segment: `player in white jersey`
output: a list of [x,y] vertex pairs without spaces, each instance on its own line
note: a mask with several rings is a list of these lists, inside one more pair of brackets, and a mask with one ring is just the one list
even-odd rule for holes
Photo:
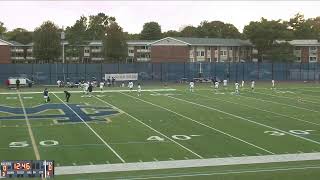
[[103,91],[104,83],[102,80],[99,85],[101,92]]
[[239,83],[237,81],[235,84],[235,94],[238,95],[239,93]]
[[216,80],[214,88],[216,92],[218,90],[219,86],[219,82],[217,81]]
[[255,86],[255,81],[253,79],[251,82],[251,90],[253,93]]
[[223,81],[223,87],[226,88],[227,88],[227,80],[225,78]]
[[131,80],[128,84],[128,86],[130,90],[131,92],[133,88],[133,82]]
[[83,85],[83,91],[85,95],[88,94],[88,89],[89,85],[86,81]]
[[189,84],[189,88],[190,92],[194,92],[194,82],[192,80]]
[[244,86],[244,82],[245,84],[244,80],[242,80],[241,86],[243,89]]
[[139,82],[137,87],[138,89],[137,88],[138,96],[141,96],[141,86]]
[[276,89],[275,88],[275,82],[276,81],[272,80],[272,90]]

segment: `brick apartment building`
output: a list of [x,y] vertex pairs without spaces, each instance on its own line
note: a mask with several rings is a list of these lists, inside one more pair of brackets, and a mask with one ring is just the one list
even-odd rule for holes
[[255,61],[255,55],[257,52],[249,41],[245,40],[235,39],[207,38],[200,38],[178,37],[168,37],[155,41],[146,41],[142,40],[132,41],[128,41],[128,57],[135,62],[144,62],[148,61],[153,62],[230,62],[251,61]]
[[278,40],[277,43],[280,43],[287,42],[293,46],[294,46],[294,50],[293,53],[296,58],[296,62],[309,63],[313,63],[320,62],[320,44],[319,40],[294,40],[288,41]]
[[[64,42],[65,46],[65,63],[99,63],[104,61],[103,52],[103,45],[102,41],[87,41],[80,45],[71,45],[70,46],[68,42]],[[0,64],[3,63],[49,63],[42,60],[38,60],[34,57],[33,52],[33,43],[26,44],[22,44],[14,41],[5,41],[0,39]],[[57,61],[62,63],[62,56]],[[61,46],[62,49],[62,43]]]
[[8,42],[0,39],[0,64],[4,64],[11,63],[10,45],[12,45]]

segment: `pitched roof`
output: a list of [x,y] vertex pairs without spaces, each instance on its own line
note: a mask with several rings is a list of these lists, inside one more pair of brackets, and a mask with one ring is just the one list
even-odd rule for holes
[[11,43],[2,39],[0,39],[0,45],[13,45]]
[[127,44],[132,45],[149,45],[149,44],[154,42],[157,40],[129,40],[128,39]]
[[297,46],[320,46],[320,42],[318,40],[314,39],[302,39],[298,40],[293,40],[289,41],[283,40],[276,40],[276,43],[282,43],[287,42],[292,45]]
[[223,46],[252,46],[252,44],[249,40],[233,39],[215,38],[202,38],[184,37],[171,37],[173,38],[187,43],[191,45],[206,45]]

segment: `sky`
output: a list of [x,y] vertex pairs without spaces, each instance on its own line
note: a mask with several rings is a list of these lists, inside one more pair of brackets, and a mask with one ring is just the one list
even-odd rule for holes
[[203,20],[212,21],[217,20],[233,24],[242,32],[243,28],[251,21],[259,21],[262,17],[277,20],[277,19],[288,20],[299,12],[304,14],[306,19],[320,16],[320,1],[63,1],[0,1],[0,21],[10,30],[20,27],[32,31],[46,20],[51,20],[61,27],[72,26],[81,15],[87,16],[97,14],[101,12],[114,17],[123,30],[130,33],[140,33],[145,22],[156,21],[161,25],[162,31],[175,30],[180,30],[187,25],[198,26]]

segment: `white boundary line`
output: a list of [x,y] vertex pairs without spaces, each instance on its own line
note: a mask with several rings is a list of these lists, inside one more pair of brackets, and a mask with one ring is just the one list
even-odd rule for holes
[[249,96],[244,96],[240,94],[241,97],[247,98],[254,99],[265,102],[269,102],[270,103],[282,105],[295,108],[305,110],[307,111],[319,113],[319,111],[314,110],[301,107],[287,104],[273,101],[266,100],[259,98],[257,98]]
[[66,106],[82,121],[99,139],[103,142],[104,145],[105,143],[105,147],[106,146],[119,158],[122,163],[125,163],[125,160],[110,146],[97,132],[93,130],[93,129],[90,125],[89,126],[87,122],[83,120],[83,118],[76,113],[73,109],[62,100],[54,93],[51,93],[55,96]]
[[171,138],[162,133],[148,125],[143,122],[135,117],[126,112],[119,108],[99,98],[95,96],[92,97],[94,97],[98,100],[114,108],[115,109],[120,110],[118,111],[122,112],[135,120],[140,123],[157,133],[165,137],[174,143],[191,153],[199,158],[203,159],[204,158],[200,155],[196,153],[190,149],[177,142]]
[[[156,91],[161,92],[176,91],[176,89],[171,89],[167,88],[169,89],[145,89],[140,91],[145,92]],[[95,91],[91,91],[94,92],[100,93],[103,92],[131,92],[131,90],[124,90],[118,89],[120,90],[111,90]],[[44,93],[40,91],[37,91],[33,92],[20,92],[20,94],[40,94]],[[0,95],[4,95],[17,94],[16,92],[0,92]],[[78,90],[76,91],[69,91],[67,92],[74,93],[83,93],[83,91]],[[49,93],[54,93],[58,94],[60,93],[64,93],[62,89],[61,91],[53,91]],[[138,90],[132,90],[132,92],[133,92]]]
[[[291,97],[285,96],[279,96],[267,93],[257,92],[255,91],[254,93],[265,95],[279,98],[284,98],[294,100],[298,100],[296,99]],[[304,99],[303,100],[303,101],[312,103],[317,105],[318,107],[320,103],[320,102],[316,102]]]
[[254,147],[271,154],[276,154],[272,152],[263,148],[246,141],[240,138],[236,137],[232,135],[217,129],[203,123],[186,116],[171,110],[161,106],[139,98],[137,98],[133,96],[123,93],[120,94],[122,94],[130,97],[141,101],[145,103],[150,104],[156,107],[158,107],[165,110],[175,114],[179,116],[189,120],[206,127],[220,133],[237,140],[242,142],[246,144]]
[[295,120],[304,122],[319,126],[320,126],[320,124],[318,123],[313,122],[305,120],[298,118],[285,115],[271,111],[263,109],[262,109],[255,107],[244,104],[241,104],[226,100],[221,99],[219,98],[215,98],[208,96],[196,93],[192,93],[201,97],[210,98],[208,99],[216,100],[229,103],[243,106],[254,109],[270,113],[281,116],[288,118],[295,119]]
[[[227,170],[219,172],[213,172],[201,173],[201,172],[174,174],[162,174],[150,176],[134,176],[124,178],[127,180],[136,180],[141,179],[139,180],[146,179],[154,179],[173,178],[191,177],[202,176],[222,175],[237,174],[251,173],[268,172],[286,171],[297,170],[317,169],[320,169],[320,166],[307,166],[303,167],[290,167],[274,168],[256,169],[232,170]],[[84,180],[86,179],[81,179]]]
[[28,118],[25,108],[25,107],[20,94],[18,90],[17,92],[22,108],[25,118],[27,126],[28,131],[31,141],[32,145],[35,155],[36,159],[39,160],[40,160],[40,155],[35,139],[34,135],[32,131],[31,125]]
[[320,153],[305,153],[303,154],[294,154],[272,155],[258,156],[234,157],[220,158],[200,159],[178,160],[159,161],[145,162],[128,163],[108,164],[88,165],[74,166],[61,166],[55,168],[55,174],[58,175],[83,174],[88,173],[118,172],[131,171],[147,170],[168,169],[186,168],[199,167],[218,166],[233,165],[256,164],[270,163],[291,162],[301,161],[316,160],[320,160]]
[[230,113],[224,111],[211,107],[200,104],[182,99],[170,96],[166,96],[169,97],[171,97],[170,98],[185,102],[192,104],[209,109],[225,114],[226,114],[233,117],[250,122],[254,124],[255,124],[275,130],[292,136],[302,139],[306,141],[312,142],[316,144],[320,145],[320,142],[313,140],[300,136],[294,134],[289,132],[287,132],[283,130],[269,126],[270,125],[265,125],[265,124],[250,120],[246,118]]

